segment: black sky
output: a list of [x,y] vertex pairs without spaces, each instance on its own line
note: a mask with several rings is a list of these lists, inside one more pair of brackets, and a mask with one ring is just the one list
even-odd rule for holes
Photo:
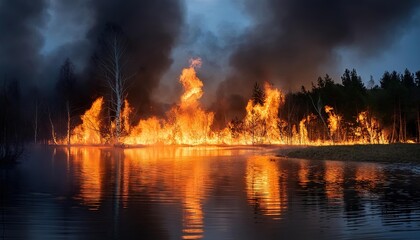
[[[75,62],[80,82],[94,82],[101,78],[91,57],[98,51],[98,42],[107,24],[119,25],[131,42],[137,73],[129,96],[135,105],[147,108],[150,104],[150,96],[159,85],[161,77],[173,63],[172,54],[183,34],[193,36],[206,31],[196,26],[189,28],[185,26],[194,24],[186,22],[186,9],[187,1],[177,0],[150,0],[146,1],[126,0],[63,0],[59,1],[41,0],[1,0],[0,5],[0,73],[3,79],[14,78],[19,80],[22,86],[38,86],[47,92],[53,90],[58,76],[59,67],[68,56]],[[368,58],[379,54],[387,49],[409,29],[420,26],[418,22],[413,21],[413,16],[419,9],[420,1],[410,0],[403,1],[357,0],[352,1],[338,0],[298,1],[294,0],[232,0],[250,19],[251,24],[242,32],[232,30],[232,35],[227,36],[229,49],[217,47],[218,35],[208,34],[208,41],[201,40],[201,45],[208,42],[209,54],[216,54],[229,59],[230,70],[223,79],[213,79],[220,83],[217,96],[226,100],[231,99],[241,100],[240,96],[249,97],[253,82],[268,80],[285,89],[297,89],[303,84],[308,84],[335,67],[337,63],[337,51],[341,48],[349,48],[358,53],[361,58]],[[50,51],[44,51],[48,42],[54,42],[44,30],[52,26],[53,31],[67,33],[72,37],[65,38],[65,43]],[[204,59],[218,59],[205,56],[200,56]],[[192,37],[188,39],[202,39]],[[203,68],[207,67],[204,61]]]

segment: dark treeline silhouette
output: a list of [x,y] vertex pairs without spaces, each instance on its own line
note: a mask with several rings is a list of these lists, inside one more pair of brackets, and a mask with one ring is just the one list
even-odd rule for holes
[[[327,75],[318,78],[312,85],[311,90],[304,87],[299,91],[286,94],[279,110],[279,123],[278,130],[284,143],[300,143],[296,139],[296,135],[302,134],[300,127],[305,126],[307,133],[305,141],[328,140],[339,143],[364,138],[366,143],[380,143],[380,136],[387,142],[420,142],[420,71],[413,73],[407,69],[401,73],[394,71],[390,72],[386,71],[376,85],[371,77],[367,88],[363,81],[356,71],[346,69],[342,75],[340,84]],[[55,90],[54,94],[46,94],[34,88],[23,94],[18,81],[11,78],[4,78],[0,86],[0,126],[1,130],[0,147],[1,161],[13,159],[22,154],[24,143],[54,143],[59,139],[67,139],[66,143],[70,143],[69,136],[71,132],[81,121],[80,117],[99,94],[92,96],[83,96],[85,85],[79,84],[71,59],[66,59],[58,70]],[[259,84],[254,85],[252,99],[255,104],[264,105],[265,92]],[[333,107],[330,113],[340,117],[340,123],[333,132],[329,125],[329,114],[326,110],[326,106]],[[237,118],[231,121],[230,129],[233,134],[243,132],[245,127],[241,119]],[[86,97],[93,100],[87,105]]]
[[[367,88],[354,68],[351,72],[347,68],[341,78],[341,83],[337,83],[328,75],[318,78],[316,83],[312,83],[312,88],[309,90],[304,87],[299,92],[286,94],[284,106],[280,110],[280,118],[286,120],[288,129],[285,130],[286,134],[285,138],[292,138],[293,132],[292,126],[299,126],[302,120],[306,118],[305,124],[308,130],[308,136],[310,140],[321,139],[330,139],[337,142],[344,141],[350,141],[360,136],[355,135],[366,135],[366,142],[379,142],[378,136],[374,136],[374,131],[378,133],[382,131],[386,142],[419,142],[420,122],[420,71],[413,73],[407,69],[402,73],[386,71],[380,79],[379,83],[375,84],[372,78],[368,81],[369,88]],[[325,110],[325,106],[332,107],[335,115],[340,116],[341,120],[336,133],[328,132],[328,115]],[[366,125],[378,128],[376,129],[360,129],[361,121],[367,121]],[[362,120],[360,115],[363,111],[366,120]],[[373,126],[372,121],[377,121],[377,125]]]
[[23,107],[21,100],[21,93],[19,83],[16,79],[8,79],[6,78],[0,86],[0,107],[1,111],[0,118],[0,163],[7,163],[15,161],[23,152],[23,147],[25,134],[21,124],[23,123],[22,113]]

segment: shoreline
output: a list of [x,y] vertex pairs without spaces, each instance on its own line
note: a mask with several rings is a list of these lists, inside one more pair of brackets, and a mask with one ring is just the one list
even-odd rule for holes
[[420,144],[404,143],[397,143],[393,144],[375,144],[337,145],[324,145],[320,146],[302,145],[272,145],[268,144],[248,145],[224,145],[226,144],[204,145],[122,145],[118,146],[112,145],[65,145],[47,145],[53,147],[65,148],[68,147],[89,147],[104,148],[125,149],[129,149],[153,147],[176,147],[209,148],[242,149],[254,149],[258,148],[267,150],[277,157],[293,158],[317,160],[355,161],[360,162],[374,162],[397,163],[420,163]]
[[317,160],[355,161],[360,162],[371,162],[394,163],[420,163],[420,144],[413,144],[398,143],[394,144],[381,144],[359,145],[343,145],[321,146],[312,146],[298,147],[290,146],[276,151],[276,156],[281,157],[295,158]]

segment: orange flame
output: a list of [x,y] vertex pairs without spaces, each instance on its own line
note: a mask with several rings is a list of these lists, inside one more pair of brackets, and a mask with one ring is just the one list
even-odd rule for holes
[[[214,119],[214,113],[204,110],[199,101],[203,95],[203,82],[198,78],[196,70],[201,66],[202,62],[200,58],[190,59],[190,66],[182,70],[179,80],[183,87],[184,91],[177,104],[168,111],[165,118],[151,117],[147,119],[141,119],[136,125],[132,126],[131,117],[133,110],[127,100],[124,101],[124,107],[121,115],[122,133],[118,142],[131,145],[172,144],[198,145],[203,144],[303,144],[307,145],[312,144],[320,145],[337,143],[344,144],[367,143],[386,143],[385,138],[378,120],[367,111],[361,112],[357,117],[357,126],[351,125],[353,129],[351,141],[347,139],[343,126],[351,126],[329,106],[323,107],[328,116],[326,123],[321,117],[316,116],[311,113],[301,119],[298,124],[292,124],[279,117],[279,110],[285,101],[283,93],[268,83],[264,83],[264,98],[261,104],[255,104],[253,100],[249,100],[246,107],[246,114],[243,120],[236,120],[229,123],[226,128],[215,132],[211,129]],[[113,136],[101,136],[101,126],[105,129],[115,129],[115,122],[111,122],[109,127],[104,126],[101,117],[103,97],[97,99],[81,118],[82,123],[72,131],[71,144],[97,144],[112,142]],[[328,131],[322,130],[321,119]],[[65,139],[59,142],[65,144]]]
[[101,113],[103,102],[103,98],[101,97],[96,99],[89,110],[88,109],[81,118],[82,124],[78,125],[73,131],[71,137],[71,144],[98,144],[102,143],[101,138],[100,130],[101,122]]

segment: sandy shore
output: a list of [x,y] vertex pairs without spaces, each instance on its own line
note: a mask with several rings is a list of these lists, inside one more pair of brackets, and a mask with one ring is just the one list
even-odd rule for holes
[[318,146],[296,147],[291,146],[286,148],[281,148],[277,150],[277,156],[284,156],[294,158],[298,158],[320,160],[331,160],[354,161],[381,162],[404,163],[420,163],[420,144],[387,144],[385,145],[346,145],[324,146]]

